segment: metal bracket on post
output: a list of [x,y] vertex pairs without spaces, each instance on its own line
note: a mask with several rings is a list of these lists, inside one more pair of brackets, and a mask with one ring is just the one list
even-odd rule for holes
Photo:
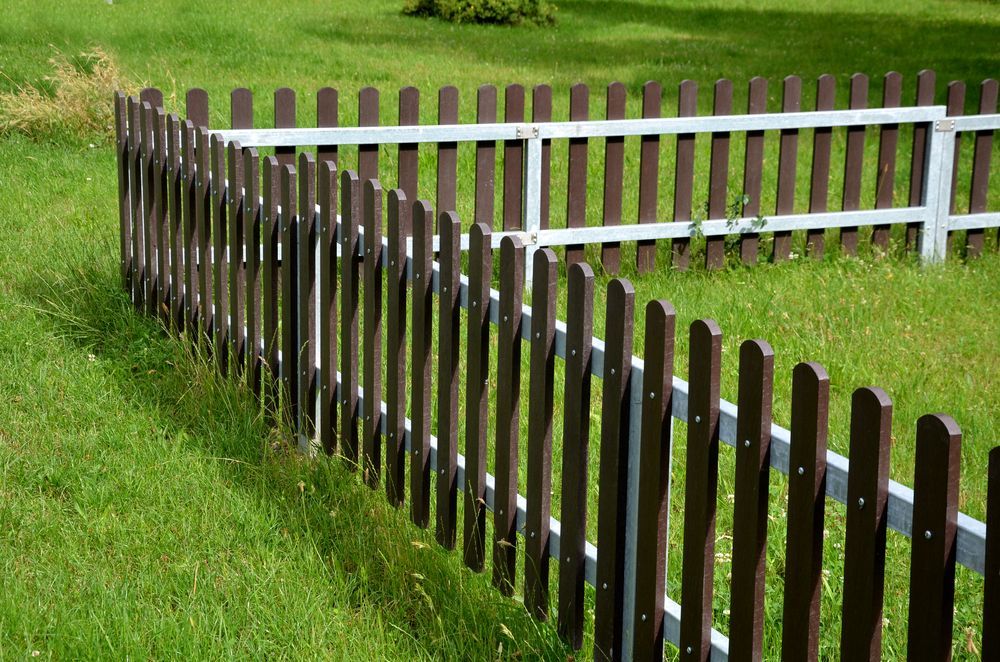
[[928,132],[927,157],[925,164],[925,186],[923,194],[923,204],[925,211],[919,249],[922,263],[927,264],[943,262],[946,258],[952,182],[955,139],[955,120],[942,118],[934,121],[934,131]]
[[537,125],[524,125],[517,128],[518,137],[526,141],[524,177],[524,208],[523,213],[524,225],[523,229],[531,238],[531,242],[525,249],[525,288],[529,288],[533,280],[533,257],[537,247],[537,234],[540,229],[541,201],[541,183],[542,173],[541,162],[542,140],[538,137],[539,131]]
[[523,140],[535,139],[539,137],[539,126],[532,124],[517,125],[516,134],[516,139]]

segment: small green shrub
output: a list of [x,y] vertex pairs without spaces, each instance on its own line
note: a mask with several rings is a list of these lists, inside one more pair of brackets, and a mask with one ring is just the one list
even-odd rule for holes
[[554,22],[554,7],[544,0],[406,0],[402,13],[415,16],[434,17],[457,23],[472,23],[506,25],[519,25],[523,24],[550,25]]

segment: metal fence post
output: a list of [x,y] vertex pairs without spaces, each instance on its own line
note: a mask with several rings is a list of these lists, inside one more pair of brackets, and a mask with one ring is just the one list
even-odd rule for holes
[[533,260],[534,254],[537,249],[537,233],[540,229],[542,164],[542,139],[538,137],[539,133],[537,125],[529,125],[519,131],[519,137],[524,138],[527,145],[525,152],[526,163],[524,170],[524,230],[527,234],[525,241],[525,288],[529,287],[533,279]]
[[950,188],[952,179],[953,159],[955,139],[955,123],[953,119],[945,118],[942,113],[942,117],[932,122],[932,130],[928,132],[928,156],[926,161],[925,188],[923,194],[923,205],[926,209],[920,239],[920,252],[921,260],[925,265],[945,261],[946,255],[950,208]]

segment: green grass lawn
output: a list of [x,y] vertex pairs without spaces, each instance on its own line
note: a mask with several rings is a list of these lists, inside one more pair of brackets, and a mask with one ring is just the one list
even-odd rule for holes
[[[202,358],[131,309],[117,282],[117,223],[113,152],[100,136],[33,140],[0,136],[0,639],[0,657],[184,657],[257,656],[399,659],[565,658],[552,627],[532,622],[517,601],[499,599],[484,578],[462,570],[459,555],[444,552],[337,462],[306,462],[285,451],[282,435],[266,428],[245,392],[214,377]],[[904,101],[912,100],[914,74],[924,67],[937,70],[939,102],[947,79],[966,79],[973,109],[979,80],[1000,73],[995,41],[1000,13],[992,2],[904,2],[872,9],[869,3],[769,2],[560,2],[555,29],[466,27],[402,17],[395,2],[301,3],[24,3],[6,8],[0,26],[0,91],[41,82],[55,49],[72,55],[96,44],[112,54],[130,78],[164,89],[170,109],[180,109],[185,89],[201,85],[211,94],[213,124],[226,125],[229,89],[243,84],[257,93],[256,122],[267,125],[271,90],[285,84],[299,91],[299,124],[313,122],[315,90],[327,84],[340,88],[343,125],[356,118],[356,90],[368,84],[382,89],[382,121],[396,122],[396,88],[413,84],[423,91],[421,121],[433,121],[437,86],[459,86],[462,121],[472,121],[478,84],[551,83],[556,119],[567,116],[567,86],[581,80],[591,85],[591,116],[603,116],[604,84],[619,79],[629,87],[629,116],[636,116],[641,84],[652,78],[664,83],[664,114],[673,114],[680,79],[699,81],[699,112],[709,112],[714,78],[734,79],[737,110],[745,107],[746,81],[755,74],[770,78],[769,109],[780,108],[780,77],[793,73],[803,76],[804,108],[812,107],[813,81],[821,72],[838,75],[838,108],[846,103],[846,76],[858,70],[872,75],[872,104],[878,104],[881,75],[892,68],[905,74]],[[823,362],[832,378],[830,448],[846,454],[849,395],[857,386],[882,385],[895,402],[892,478],[911,485],[915,420],[925,412],[948,411],[964,429],[962,511],[984,517],[986,453],[1000,438],[996,401],[1000,344],[1000,256],[925,271],[900,255],[883,260],[865,250],[857,261],[840,258],[682,274],[666,269],[646,278],[624,269],[636,286],[637,311],[651,298],[668,298],[678,309],[677,374],[687,376],[687,325],[695,318],[714,317],[725,332],[722,397],[736,398],[736,349],[743,338],[765,337],[776,350],[775,420],[788,425],[790,368],[802,359]],[[829,503],[822,655],[837,656],[843,508]],[[891,659],[904,655],[908,541],[891,533],[885,649]],[[766,650],[779,646],[785,482],[773,475]],[[979,638],[982,581],[960,570],[954,654],[972,659]],[[603,144],[592,140],[588,223],[599,222]],[[718,542],[716,626],[726,631],[728,540]],[[680,542],[685,430],[678,424],[672,538]],[[732,455],[723,452],[719,533],[731,528]],[[460,214],[471,219],[471,149],[460,161]],[[596,487],[599,383],[595,383],[591,483]],[[668,589],[678,599],[680,552],[672,546]],[[734,138],[730,182],[741,186],[741,138]],[[394,150],[382,149],[385,187],[395,184]],[[798,181],[807,182],[809,134],[802,134]],[[908,159],[900,158],[896,201],[905,200]],[[421,195],[433,196],[432,160],[421,171]],[[599,273],[596,335],[603,335],[603,273]],[[561,225],[566,200],[553,191],[553,224]],[[700,165],[695,205],[704,200],[706,166]],[[773,203],[773,175],[765,181],[764,208]],[[673,145],[664,139],[664,190]],[[869,204],[875,176],[869,166],[865,189]],[[835,173],[830,206],[837,209],[839,188]],[[635,207],[633,191],[626,194],[626,220]],[[667,217],[672,203],[665,189],[660,209]],[[994,177],[990,202],[996,210],[999,177]],[[661,245],[658,265],[667,265],[668,246]],[[637,168],[632,142],[626,173]],[[767,154],[773,164],[777,144],[769,137]],[[875,132],[865,156],[874,163]],[[642,320],[634,333],[641,353]]]

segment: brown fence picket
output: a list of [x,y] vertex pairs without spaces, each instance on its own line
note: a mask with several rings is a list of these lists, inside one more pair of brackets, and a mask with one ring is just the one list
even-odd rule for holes
[[142,102],[140,109],[140,176],[142,191],[142,244],[144,248],[141,255],[144,277],[142,281],[143,288],[143,311],[151,315],[156,313],[156,285],[157,281],[156,266],[156,234],[154,226],[156,216],[155,199],[153,194],[155,181],[154,171],[153,110],[149,102]]
[[961,453],[961,431],[953,419],[945,414],[927,414],[917,421],[917,430],[913,505],[907,649],[910,659],[918,658],[946,660],[951,659],[954,615],[956,545]]
[[[813,157],[811,169],[809,213],[819,213],[828,211],[831,148],[832,144],[832,127],[819,127],[814,129],[813,142]],[[833,110],[835,102],[835,78],[827,73],[817,78],[816,111]],[[816,260],[823,259],[825,248],[825,229],[809,229],[807,233],[807,253]]]
[[247,360],[247,379],[252,393],[259,398],[261,394],[262,364],[261,345],[262,336],[261,321],[262,300],[261,277],[261,257],[263,224],[260,191],[259,155],[256,149],[252,147],[243,150],[244,196],[244,239],[246,255],[245,260],[245,303],[246,325],[245,352]]
[[490,330],[489,311],[490,291],[493,268],[490,226],[477,222],[469,231],[469,265],[467,343],[466,419],[465,441],[466,479],[464,515],[464,563],[475,572],[483,571],[485,554],[485,503],[487,431],[489,416],[489,340]]
[[663,615],[668,535],[672,432],[672,386],[676,314],[672,305],[664,300],[653,300],[647,304],[645,314],[645,351],[643,379],[639,466],[638,510],[636,536],[636,577],[633,631],[633,659],[660,662],[663,658]]
[[[418,200],[419,152],[419,143],[401,143],[398,147],[398,188],[402,190],[405,195],[401,198],[397,198],[396,202]],[[416,87],[408,86],[400,89],[398,105],[398,125],[403,126],[413,126],[419,124],[419,91]],[[410,236],[409,221],[409,214],[399,217],[404,236]]]
[[[294,90],[287,88],[280,88],[274,91],[274,128],[291,128],[296,126],[296,98]],[[275,155],[278,160],[279,166],[294,165],[296,148],[292,146],[274,148]]]
[[229,364],[228,340],[230,331],[228,319],[229,310],[228,281],[229,259],[227,255],[227,192],[224,183],[226,175],[226,159],[225,146],[219,134],[212,134],[210,139],[212,184],[211,189],[212,280],[213,298],[213,320],[212,331],[216,362],[221,374],[227,375]]
[[[475,142],[475,182],[474,223],[484,223],[493,229],[494,225],[496,142],[487,140]],[[477,124],[495,123],[497,115],[497,89],[491,85],[481,85],[477,92]]]
[[280,306],[281,324],[281,394],[282,414],[286,424],[296,429],[298,421],[297,381],[299,368],[299,345],[297,281],[297,266],[299,249],[298,220],[296,209],[296,171],[293,165],[282,165],[280,169],[280,197],[281,201],[280,224],[281,251],[279,279],[281,288]]
[[890,438],[892,406],[890,399],[880,388],[868,387],[855,390],[852,398],[850,440],[851,469],[848,479],[846,534],[844,554],[844,584],[842,608],[841,652],[843,659],[860,660],[879,660],[881,655],[882,620],[884,585]]
[[460,346],[460,318],[461,308],[459,304],[461,260],[460,240],[461,222],[455,211],[441,213],[438,223],[440,236],[438,334],[438,352],[437,465],[438,473],[436,485],[436,537],[439,543],[447,549],[454,549],[456,543],[457,521],[457,483],[458,413]]
[[772,396],[774,364],[774,353],[769,344],[761,340],[746,340],[740,347],[739,379],[732,552],[731,611],[729,632],[731,656],[734,660],[761,660],[764,628],[765,577],[767,540]]
[[419,528],[426,528],[429,522],[430,506],[430,470],[429,453],[430,449],[432,366],[431,356],[432,336],[432,316],[433,294],[431,284],[432,274],[434,219],[433,209],[427,201],[420,200],[414,203],[412,223],[413,233],[412,271],[413,275],[413,304],[411,322],[412,333],[411,422],[411,468],[410,475],[411,519]]
[[[503,201],[502,205],[503,221],[503,230],[508,231],[523,228],[521,217],[522,209],[523,175],[523,140],[508,140],[504,142],[503,157]],[[525,91],[523,85],[512,84],[505,87],[504,122],[524,123],[525,114]]]
[[[973,214],[987,212],[987,204],[993,136],[993,130],[977,131],[974,138],[974,147],[970,194],[969,213]],[[997,113],[998,83],[996,79],[987,79],[982,82],[980,90],[980,102],[978,111],[980,115]],[[967,230],[965,253],[967,257],[978,257],[982,252],[984,245],[985,231],[981,228]]]
[[211,249],[212,186],[209,174],[211,160],[209,132],[202,126],[197,129],[196,157],[197,161],[197,186],[195,223],[197,232],[198,274],[198,299],[199,331],[202,339],[211,337],[214,313],[211,271],[212,263],[210,255]]
[[[913,124],[913,146],[911,156],[909,197],[909,206],[913,207],[920,206],[923,198],[923,194],[928,131],[930,127],[930,122]],[[917,85],[915,103],[918,106],[934,105],[936,75],[933,70],[921,70],[917,77]],[[906,223],[905,247],[907,251],[914,249],[917,245],[918,237],[922,225],[920,221]]]
[[364,182],[364,195],[365,199],[363,277],[364,285],[363,322],[364,331],[362,355],[364,364],[363,371],[364,411],[362,448],[363,452],[362,475],[366,484],[373,489],[378,487],[381,477],[382,437],[381,433],[382,369],[382,297],[383,293],[382,276],[382,245],[383,204],[382,190],[377,180],[371,179]]
[[177,114],[168,114],[166,123],[167,141],[166,181],[168,203],[169,249],[168,265],[170,277],[169,300],[171,327],[178,331],[184,328],[184,291],[183,282],[185,270],[184,232],[183,219],[184,199],[181,192],[183,187],[180,123]]
[[1000,445],[990,450],[988,464],[988,486],[986,512],[986,533],[984,563],[984,589],[982,643],[982,660],[995,660],[1000,658]]
[[161,104],[153,109],[153,161],[152,166],[154,207],[153,226],[156,248],[155,260],[157,277],[155,287],[154,314],[165,322],[169,321],[169,304],[168,300],[170,283],[169,222],[167,174],[167,149],[166,116]]
[[[542,140],[541,157],[540,217],[540,228],[545,229],[549,228],[551,176],[551,139],[546,138]],[[552,102],[552,92],[550,86],[543,84],[533,87],[532,104],[532,123],[551,122]]]
[[145,275],[143,226],[144,204],[142,191],[143,175],[140,143],[142,138],[141,125],[141,107],[136,97],[129,96],[126,103],[128,114],[129,167],[131,196],[131,213],[132,242],[130,249],[132,270],[131,275],[132,292],[131,297],[136,310],[142,310],[144,306],[144,281]]
[[[379,91],[373,87],[363,87],[358,94],[358,127],[365,127],[378,126],[380,122],[379,115]],[[379,145],[375,144],[358,145],[358,176],[362,185],[370,180],[379,178],[378,158],[379,154]],[[360,219],[367,219],[366,196],[362,193],[360,204]]]
[[[685,222],[691,221],[692,215],[696,133],[678,134],[676,144],[676,161],[674,191],[674,221]],[[684,80],[679,84],[678,103],[678,117],[694,117],[697,113],[697,82],[690,80]],[[690,262],[690,238],[679,238],[672,241],[672,262],[674,267],[682,271],[688,269]]]
[[[657,223],[660,145],[660,135],[645,135],[640,138],[641,142],[640,146],[638,223]],[[657,118],[661,117],[662,87],[658,82],[648,80],[643,87],[642,118]],[[656,247],[655,239],[638,241],[636,258],[638,273],[649,273],[655,269]]]
[[594,651],[595,659],[619,660],[622,656],[625,557],[627,476],[631,397],[630,379],[633,348],[633,331],[635,291],[631,283],[624,279],[614,279],[608,283],[607,294],[599,470],[598,547],[601,551],[597,558]]
[[[569,142],[568,155],[567,202],[566,228],[586,227],[588,138],[570,138]],[[570,87],[570,104],[569,117],[570,121],[586,121],[589,116],[589,88],[581,82]],[[565,247],[565,258],[568,266],[584,260],[584,244],[572,244]]]
[[[878,169],[876,178],[875,209],[892,208],[895,185],[896,154],[898,142],[899,128],[898,123],[880,125],[880,133],[878,159]],[[900,107],[902,100],[902,76],[897,72],[888,72],[884,78],[882,104],[883,108],[891,108]],[[872,244],[884,252],[888,250],[890,227],[887,223],[873,227]]]
[[[760,215],[761,180],[763,168],[764,144],[764,131],[747,131],[744,164],[743,197],[740,209],[744,217],[756,217]],[[767,112],[767,79],[757,76],[749,81],[747,114],[758,114]],[[741,260],[748,265],[756,264],[758,258],[759,238],[758,233],[746,233],[741,236],[740,243]]]
[[[728,177],[730,142],[730,132],[713,132],[711,139],[711,148],[707,219],[726,219],[728,211]],[[733,84],[729,79],[720,79],[714,85],[713,115],[732,115]],[[705,265],[707,269],[721,269],[724,265],[724,236],[706,237]]]
[[402,189],[393,189],[388,196],[387,223],[388,243],[387,270],[387,337],[385,361],[386,367],[386,396],[387,408],[386,431],[386,491],[388,502],[397,508],[403,506],[405,495],[405,426],[407,385],[406,380],[406,295],[408,282],[406,272],[406,236],[403,227],[409,206],[406,194]]
[[[457,204],[457,142],[442,142],[437,145],[436,209],[448,211],[456,210]],[[438,94],[438,124],[458,124],[458,109],[459,97],[457,88],[453,86],[441,87]]]
[[524,282],[524,254],[520,240],[512,236],[502,238],[500,250],[500,289],[497,361],[495,469],[493,571],[493,583],[503,595],[513,595],[516,567],[516,535],[520,414],[521,317]]
[[[624,136],[608,136],[605,141],[604,187],[603,198],[603,226],[621,226],[622,218],[623,178],[624,174]],[[606,120],[619,120],[625,118],[626,96],[626,88],[621,82],[614,82],[607,86]],[[601,258],[603,267],[606,272],[616,275],[620,270],[620,242],[602,243]]]
[[828,426],[830,379],[821,364],[802,362],[793,368],[792,387],[791,441],[789,452],[789,472],[785,583],[782,619],[782,659],[818,660],[818,628],[819,624],[826,492],[826,457]]
[[230,96],[230,111],[231,127],[234,129],[248,129],[253,128],[253,97],[252,93],[249,89],[240,87],[232,90]]
[[[855,211],[860,209],[861,192],[866,126],[860,125],[846,128],[846,140],[845,163],[842,207],[843,211]],[[866,75],[858,73],[851,76],[849,103],[850,109],[864,109],[868,107],[869,80]],[[858,229],[855,225],[841,228],[840,238],[842,251],[845,255],[852,256],[857,255]]]
[[337,258],[336,230],[337,218],[337,167],[332,160],[319,162],[318,187],[317,194],[320,211],[317,221],[319,276],[317,287],[318,291],[317,314],[320,320],[317,341],[317,352],[320,358],[318,382],[320,391],[318,408],[319,440],[322,449],[328,454],[334,453],[337,446],[337,375],[338,351]]
[[243,159],[242,149],[237,141],[231,141],[227,147],[228,172],[227,176],[228,230],[228,252],[229,258],[228,281],[224,286],[228,288],[229,350],[230,362],[234,375],[243,375],[246,356],[246,336],[244,320],[246,299],[245,238],[245,209]]
[[129,149],[127,115],[127,104],[125,95],[117,90],[114,94],[115,141],[118,182],[118,198],[120,233],[120,277],[122,286],[127,292],[131,292],[131,270],[132,266],[131,253],[132,229],[130,176]]
[[358,412],[358,376],[359,290],[360,265],[359,246],[359,229],[362,220],[360,216],[360,182],[356,172],[344,169],[341,173],[341,246],[341,266],[340,355],[340,450],[352,469],[357,465],[359,449]]
[[[329,87],[324,87],[317,91],[317,102],[316,106],[317,118],[317,127],[326,128],[339,127],[339,93],[337,89]],[[334,174],[339,163],[337,144],[317,145],[316,159],[319,166],[324,162],[329,161],[334,165]],[[333,181],[333,190],[336,190],[336,181]],[[318,177],[322,177],[323,173],[318,172]],[[316,186],[319,187],[319,181]],[[336,212],[334,207],[334,216]]]
[[524,600],[527,611],[540,620],[546,620],[548,615],[549,559],[548,543],[550,527],[551,489],[552,432],[554,400],[555,328],[558,279],[558,261],[552,249],[544,248],[535,252],[533,270],[529,394],[525,544],[525,577]]
[[186,118],[192,122],[196,130],[203,127],[208,129],[209,123],[209,100],[207,92],[203,89],[199,88],[192,88],[187,91],[185,99],[185,110]]
[[316,277],[315,189],[317,180],[315,158],[312,153],[302,152],[299,156],[298,181],[299,199],[298,203],[297,234],[296,292],[297,302],[296,308],[298,337],[295,344],[298,355],[298,374],[292,378],[297,380],[297,400],[299,408],[298,428],[308,449],[315,430],[316,410],[315,390],[316,386]]
[[151,87],[141,89],[140,94],[140,100],[149,103],[152,109],[163,108],[164,102],[164,97],[162,91],[157,88]]
[[[799,131],[795,129],[783,129],[780,134],[777,190],[775,215],[794,214]],[[800,112],[802,83],[798,76],[787,76],[783,81],[783,89],[782,112]],[[789,259],[791,253],[792,231],[780,231],[774,233],[774,244],[772,254],[773,261],[777,262]]]
[[585,559],[587,512],[589,447],[590,438],[591,358],[593,323],[594,274],[587,262],[577,262],[570,265],[567,278],[567,311],[562,474],[561,481],[561,519],[559,576],[558,633],[573,649],[579,649],[583,644]]
[[685,500],[681,599],[680,648],[686,659],[704,662],[710,658],[710,637],[712,626],[712,610],[719,438],[720,381],[722,332],[712,319],[695,320],[690,327],[688,427]]
[[182,209],[184,270],[183,274],[184,286],[184,325],[188,332],[195,333],[198,315],[198,260],[197,253],[198,239],[197,216],[198,196],[195,149],[196,134],[193,121],[185,119],[181,126],[181,143],[183,175],[182,186]]
[[267,156],[264,160],[262,189],[263,205],[261,214],[262,222],[261,236],[263,248],[261,308],[264,367],[262,382],[262,396],[265,412],[276,419],[278,403],[277,385],[280,378],[278,359],[280,340],[278,325],[279,315],[280,274],[279,249],[281,238],[281,226],[278,208],[280,201],[280,167],[275,156]]

